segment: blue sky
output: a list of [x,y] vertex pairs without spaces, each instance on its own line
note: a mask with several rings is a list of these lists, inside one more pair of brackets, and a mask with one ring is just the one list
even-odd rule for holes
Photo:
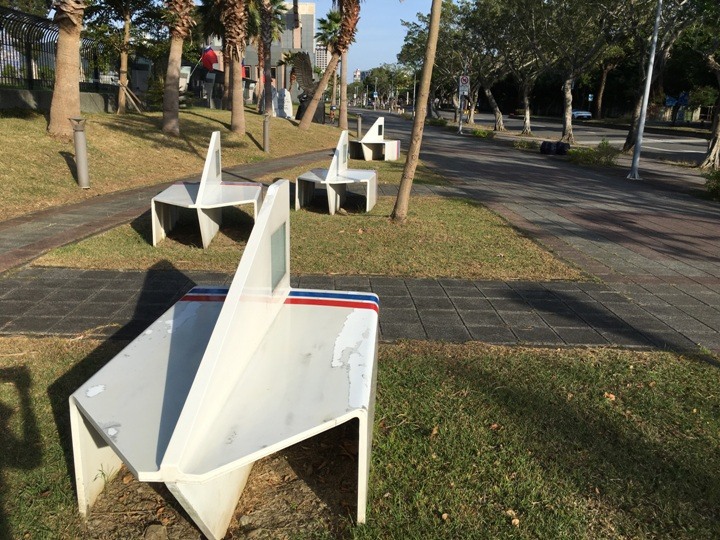
[[[400,52],[406,32],[405,28],[401,25],[401,20],[415,21],[417,12],[429,14],[431,5],[431,0],[370,0],[364,0],[361,4],[361,15],[356,36],[356,41],[349,50],[348,73],[351,81],[354,69],[366,70],[380,65],[384,63],[397,63],[396,55]],[[331,0],[317,0],[316,5],[316,18],[325,17],[332,4]]]

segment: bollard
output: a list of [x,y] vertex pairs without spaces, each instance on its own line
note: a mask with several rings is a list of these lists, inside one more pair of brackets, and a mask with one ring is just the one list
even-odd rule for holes
[[68,118],[72,122],[75,153],[75,160],[77,171],[77,178],[79,187],[83,189],[89,189],[90,187],[88,172],[87,151],[87,145],[85,131],[85,124],[86,120],[80,117]]
[[357,138],[362,138],[362,114],[358,113],[357,116]]
[[263,120],[263,148],[264,152],[269,153],[270,151],[270,115],[265,113]]

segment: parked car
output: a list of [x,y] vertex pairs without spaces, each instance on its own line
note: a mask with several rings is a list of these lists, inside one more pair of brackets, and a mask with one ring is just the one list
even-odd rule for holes
[[592,119],[592,115],[591,113],[587,111],[577,110],[573,110],[571,114],[572,114],[572,119],[578,119],[587,120]]

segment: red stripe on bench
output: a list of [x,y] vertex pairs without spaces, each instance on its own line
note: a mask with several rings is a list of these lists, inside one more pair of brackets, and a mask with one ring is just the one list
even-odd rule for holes
[[205,295],[193,294],[189,294],[182,297],[179,301],[184,301],[188,302],[192,301],[199,302],[222,302],[226,299],[226,295]]
[[379,308],[377,304],[373,302],[343,301],[339,300],[333,300],[318,298],[309,298],[289,297],[285,300],[285,304],[304,305],[310,305],[334,307],[339,307],[361,309],[371,309],[378,313],[379,313]]

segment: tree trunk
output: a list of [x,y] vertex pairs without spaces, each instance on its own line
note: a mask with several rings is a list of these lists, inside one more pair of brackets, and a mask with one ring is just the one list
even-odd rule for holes
[[125,14],[123,33],[123,42],[120,54],[119,88],[118,95],[118,99],[117,114],[125,114],[126,110],[128,83],[128,52],[130,40],[130,32],[131,22],[129,14]]
[[[720,97],[719,95],[715,103],[712,136],[708,146],[708,151],[703,161],[699,166],[702,169],[716,169],[720,168]],[[720,73],[717,73],[719,86],[720,84]]]
[[322,96],[328,85],[330,77],[334,72],[340,57],[337,53],[333,53],[330,61],[321,79],[298,127],[302,130],[308,130],[312,121]]
[[337,104],[336,93],[337,95],[337,81],[336,70],[333,70],[332,77],[332,91],[331,102],[330,102],[332,106],[336,106]]
[[55,80],[51,104],[48,131],[52,136],[72,138],[73,130],[69,118],[80,116],[80,91],[79,87],[80,59],[79,49],[81,26],[73,23],[68,17],[59,20],[59,34],[57,47]]
[[182,38],[173,36],[170,40],[170,48],[168,60],[168,66],[164,85],[163,108],[163,122],[162,131],[167,134],[175,136],[179,136],[180,132],[179,123],[179,84],[183,42]]
[[521,135],[532,135],[531,126],[531,121],[530,100],[529,96],[530,92],[530,86],[527,84],[522,84],[522,96],[524,113],[523,118],[523,125]]
[[233,53],[230,67],[232,91],[231,94],[232,98],[231,107],[231,120],[230,131],[242,136],[246,134],[246,124],[244,110],[243,73],[242,63],[240,58]]
[[494,114],[495,120],[494,131],[506,131],[505,127],[503,122],[502,113],[489,87],[484,87],[484,92],[490,104]]
[[223,84],[222,107],[225,111],[232,107],[230,101],[231,97],[231,84],[232,56],[228,54],[225,40],[223,38],[223,68],[224,66],[223,75]]
[[411,190],[415,172],[418,164],[428,100],[430,93],[430,87],[439,31],[442,0],[432,0],[428,37],[420,84],[420,89],[418,101],[418,107],[413,124],[410,143],[395,205],[391,217],[395,222],[403,222],[407,217]]
[[609,73],[616,66],[612,65],[604,65],[602,69],[601,77],[599,83],[598,88],[596,92],[595,107],[595,118],[600,119],[604,118],[602,106],[604,94]]
[[270,0],[263,0],[263,12],[262,31],[263,51],[264,109],[263,136],[263,149],[265,153],[270,153],[270,120],[273,114],[273,92],[271,62],[272,28],[272,20],[273,14]]
[[347,83],[347,60],[348,56],[347,51],[342,53],[341,59],[340,82],[340,96],[339,119],[339,129],[344,130],[348,130],[348,112]]
[[639,121],[641,113],[643,96],[638,96],[636,102],[630,124],[630,127],[623,148],[623,152],[628,152],[634,148],[637,138],[637,130],[639,126]]
[[472,90],[468,99],[468,108],[469,112],[467,121],[468,125],[475,125],[475,110],[478,100],[478,96],[479,92],[477,88]]
[[571,76],[566,79],[563,85],[564,103],[563,129],[561,141],[571,144],[575,142],[573,133],[572,122],[572,90],[574,81],[574,77]]

